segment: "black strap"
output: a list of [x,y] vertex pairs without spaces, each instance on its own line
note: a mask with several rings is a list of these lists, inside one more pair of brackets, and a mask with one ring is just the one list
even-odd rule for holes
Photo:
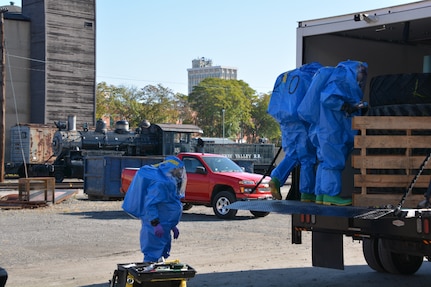
[[408,194],[410,193],[414,186],[418,178],[419,178],[426,166],[431,157],[431,151],[426,157],[419,168],[419,170],[410,183],[409,186],[404,193],[398,205],[394,210],[394,212],[395,214],[399,212],[402,207]]
[[272,168],[282,149],[281,145],[280,147],[272,161],[268,169],[267,168],[264,174],[257,184],[254,186],[251,192],[252,193],[253,193],[263,180],[266,176],[269,176],[272,170]]

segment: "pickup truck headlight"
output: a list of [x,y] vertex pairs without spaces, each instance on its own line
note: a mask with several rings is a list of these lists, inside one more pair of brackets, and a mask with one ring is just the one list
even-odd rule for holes
[[241,180],[243,181],[239,181],[240,189],[241,193],[252,193],[254,187],[256,183],[254,181],[248,180]]
[[241,180],[243,181],[239,181],[239,185],[253,185],[254,187],[255,183],[255,182],[251,180]]

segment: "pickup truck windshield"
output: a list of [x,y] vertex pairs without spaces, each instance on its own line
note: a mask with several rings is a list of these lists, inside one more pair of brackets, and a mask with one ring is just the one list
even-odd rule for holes
[[213,172],[243,172],[242,168],[237,165],[236,163],[229,159],[225,157],[203,157],[203,159],[207,164]]

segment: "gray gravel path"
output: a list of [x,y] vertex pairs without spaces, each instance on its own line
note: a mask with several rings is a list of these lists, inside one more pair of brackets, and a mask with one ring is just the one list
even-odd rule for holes
[[[226,221],[217,219],[213,214],[211,208],[195,206],[190,210],[184,212],[179,227],[181,233],[179,239],[173,242],[171,259],[178,259],[196,269],[197,275],[186,284],[190,287],[241,286],[255,287],[262,286],[380,286],[427,286],[431,278],[429,274],[429,263],[425,262],[419,272],[413,276],[396,276],[374,272],[367,266],[363,257],[360,243],[349,238],[345,239],[345,258],[346,270],[342,271],[311,267],[310,233],[303,233],[303,245],[291,245],[290,215],[271,214],[263,218],[254,219],[248,211],[240,211],[235,220]],[[66,286],[99,287],[108,286],[113,272],[120,263],[140,262],[143,258],[139,248],[140,222],[124,213],[121,208],[122,201],[90,201],[83,192],[60,204],[32,210],[0,210],[0,266],[8,270],[9,278],[6,286]]]

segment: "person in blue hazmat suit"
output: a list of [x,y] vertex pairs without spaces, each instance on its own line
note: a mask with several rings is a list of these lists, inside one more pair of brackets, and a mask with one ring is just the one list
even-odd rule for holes
[[314,189],[315,175],[314,168],[316,160],[315,150],[309,139],[307,132],[308,128],[307,123],[298,117],[297,109],[303,98],[315,73],[322,65],[316,62],[313,62],[282,74],[277,77],[268,107],[267,111],[280,125],[282,137],[282,147],[285,153],[285,157],[280,163],[271,173],[271,177],[270,186],[272,195],[276,199],[281,199],[280,186],[285,183],[290,173],[296,165],[300,165],[300,180],[299,187],[301,194],[301,201],[314,201]]
[[146,165],[140,168],[134,177],[124,199],[122,207],[126,212],[136,217],[141,219],[141,225],[140,240],[141,250],[144,255],[144,262],[157,262],[162,261],[170,255],[172,235],[175,240],[179,237],[179,229],[176,227],[180,220],[182,213],[182,207],[181,198],[184,197],[187,178],[183,162],[178,158],[174,156],[168,156],[163,162],[153,165]]
[[319,149],[318,155],[320,158],[317,174],[319,185],[318,196],[322,199],[322,203],[326,205],[351,205],[352,201],[351,198],[344,198],[340,196],[342,186],[341,183],[342,171],[344,170],[346,161],[353,148],[354,137],[358,132],[352,129],[352,117],[364,114],[368,109],[368,103],[362,102],[363,96],[363,90],[365,86],[368,66],[365,62],[347,60],[349,61],[340,62],[334,69],[320,94],[320,116],[318,126],[317,134]]
[[[320,148],[317,136],[320,118],[320,111],[321,107],[320,102],[320,92],[324,89],[329,78],[332,74],[335,68],[331,66],[326,66],[319,69],[315,74],[303,99],[298,107],[298,116],[303,120],[308,123],[308,135],[311,142],[315,148],[318,162],[322,160]],[[315,202],[320,204],[323,203],[323,196],[320,190],[320,183],[319,168],[317,168],[316,178],[314,192],[316,198]]]

